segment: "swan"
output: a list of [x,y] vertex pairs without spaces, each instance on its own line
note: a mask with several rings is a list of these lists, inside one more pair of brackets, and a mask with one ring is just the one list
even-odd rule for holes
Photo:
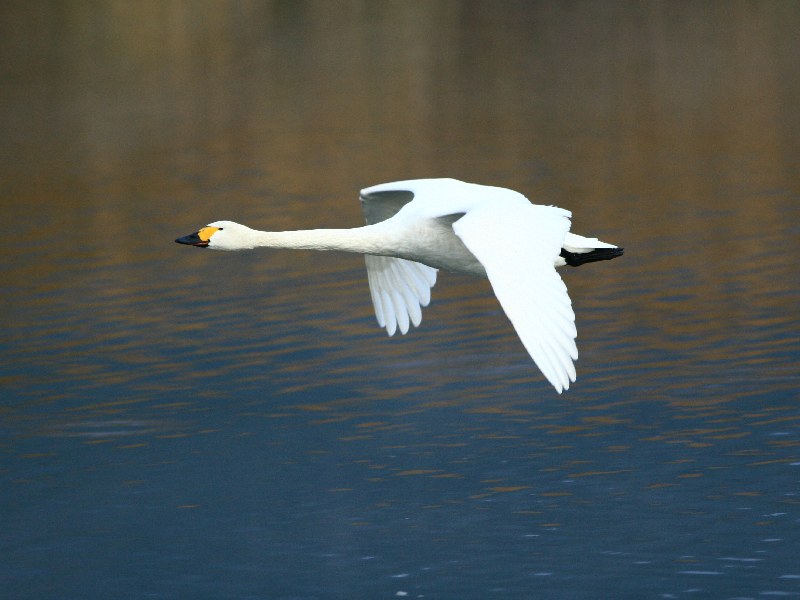
[[367,225],[350,229],[321,229],[277,232],[259,231],[231,221],[217,221],[174,241],[195,247],[234,251],[261,247],[353,252],[365,255],[369,288],[377,321],[391,337],[398,330],[403,334],[422,321],[421,307],[427,306],[439,269],[488,278],[496,296],[529,355],[559,394],[577,379],[573,362],[577,357],[575,317],[565,285],[555,267],[612,259],[623,254],[623,248],[569,232],[571,212],[562,208],[533,204],[521,193],[504,188],[468,183],[453,179],[420,179],[375,185],[361,190],[360,199]]

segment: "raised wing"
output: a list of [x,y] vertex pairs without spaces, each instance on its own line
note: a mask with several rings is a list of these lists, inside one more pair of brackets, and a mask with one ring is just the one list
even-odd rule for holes
[[[407,333],[411,324],[418,326],[422,319],[421,307],[427,306],[430,301],[430,289],[436,282],[437,270],[431,267],[403,259],[390,257],[366,255],[365,260],[370,290],[376,317],[379,324],[391,336],[399,329],[402,334]],[[414,194],[406,190],[389,190],[360,195],[363,211],[367,224],[374,224],[391,218],[406,204],[414,198]]]
[[530,356],[559,394],[569,387],[570,381],[575,381],[576,374],[573,362],[577,357],[575,318],[566,287],[554,267],[554,262],[559,253],[569,226],[569,212],[555,207],[530,205],[501,207],[482,206],[470,211],[452,225],[456,234],[483,265],[496,296]]

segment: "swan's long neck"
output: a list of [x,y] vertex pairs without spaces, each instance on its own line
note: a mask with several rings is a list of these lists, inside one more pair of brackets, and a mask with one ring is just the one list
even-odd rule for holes
[[349,229],[321,229],[274,232],[253,230],[253,247],[260,247],[315,250],[324,251],[341,251],[368,254],[379,253],[385,249],[388,241],[375,225]]

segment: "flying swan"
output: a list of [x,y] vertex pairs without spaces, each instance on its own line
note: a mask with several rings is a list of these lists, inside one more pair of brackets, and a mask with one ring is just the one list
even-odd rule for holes
[[221,250],[241,250],[262,247],[354,252],[365,255],[369,287],[378,323],[392,336],[397,330],[404,334],[422,321],[421,307],[428,306],[438,269],[488,278],[501,305],[530,356],[559,394],[577,377],[573,362],[577,357],[575,317],[566,288],[555,267],[612,259],[623,254],[623,248],[569,232],[571,212],[557,207],[531,204],[524,195],[509,189],[467,183],[452,179],[423,179],[381,184],[361,190],[360,198],[367,225],[351,229],[323,229],[276,232],[259,231],[231,221],[216,221],[192,234],[176,239],[176,243]]

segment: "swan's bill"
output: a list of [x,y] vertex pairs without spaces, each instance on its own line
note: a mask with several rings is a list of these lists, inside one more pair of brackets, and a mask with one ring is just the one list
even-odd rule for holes
[[177,243],[195,246],[204,248],[208,247],[211,237],[215,232],[221,229],[217,227],[207,226],[194,233],[176,239],[175,242]]

